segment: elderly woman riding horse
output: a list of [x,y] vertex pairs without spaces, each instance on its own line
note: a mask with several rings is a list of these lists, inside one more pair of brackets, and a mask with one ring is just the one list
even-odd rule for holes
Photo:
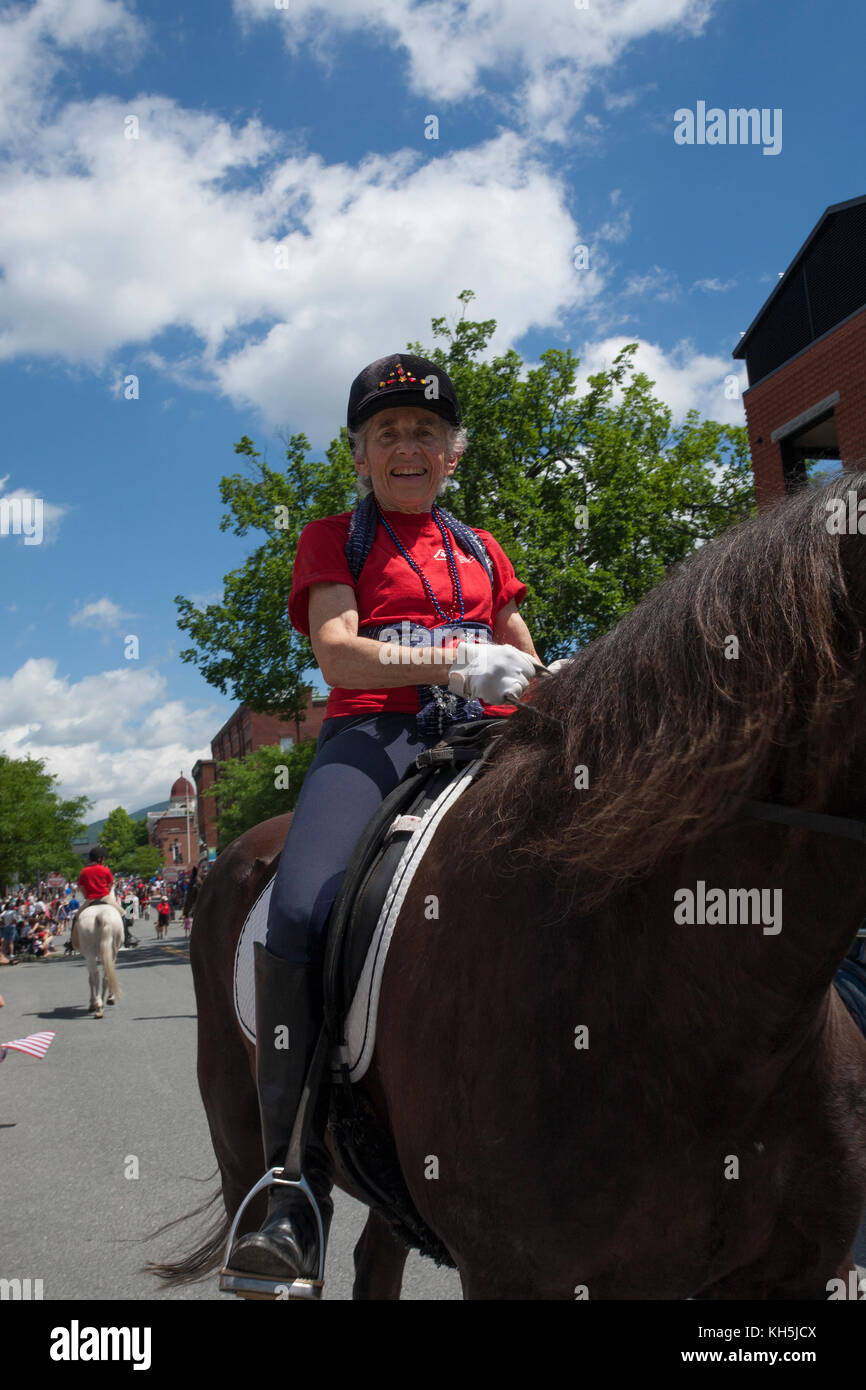
[[[332,688],[315,756],[304,783],[279,864],[270,902],[266,946],[256,949],[257,1084],[267,1167],[282,1168],[322,1020],[321,967],[324,927],[352,852],[365,825],[420,751],[435,743],[448,722],[514,712],[503,700],[521,695],[536,672],[538,659],[529,631],[516,610],[527,592],[496,540],[486,531],[473,531],[437,505],[466,445],[455,387],[442,369],[416,356],[396,353],[367,365],[350,387],[348,426],[362,499],[354,511],[314,521],[302,531],[295,560],[289,612],[294,628],[309,636],[322,673]],[[317,1214],[299,1187],[270,1186],[267,1217],[260,1231],[240,1238],[231,1252],[229,1271],[262,1279],[264,1296],[282,1284],[290,1297],[318,1296],[320,1245]],[[322,1084],[302,1169],[319,1208],[325,1242],[331,1217],[332,1163],[324,1142],[328,1097]],[[288,1025],[289,1046],[280,1045]]]

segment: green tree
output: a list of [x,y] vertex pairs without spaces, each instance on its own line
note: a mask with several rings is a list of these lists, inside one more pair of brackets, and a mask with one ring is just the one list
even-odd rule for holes
[[816,488],[822,487],[837,477],[842,466],[838,459],[820,457],[803,459],[802,464],[805,476],[804,482],[807,487]]
[[272,817],[284,814],[294,808],[305,775],[315,754],[316,740],[307,740],[284,751],[279,744],[261,747],[244,757],[223,761],[218,764],[218,780],[201,795],[215,797],[217,804],[217,822],[220,847],[224,847],[246,830]]
[[[452,329],[443,318],[433,320],[434,348],[411,342],[407,348],[442,365],[455,383],[470,441],[445,504],[470,525],[493,532],[529,589],[521,610],[543,659],[555,659],[609,629],[673,566],[700,544],[755,510],[751,466],[746,429],[701,419],[695,410],[676,428],[670,410],[652,395],[653,383],[633,366],[636,343],[624,347],[609,369],[590,377],[585,395],[574,394],[579,359],[567,350],[548,349],[530,370],[516,351],[483,360],[496,321],[473,322],[464,317],[473,292],[462,291],[463,316]],[[258,531],[265,537],[240,568],[225,576],[223,601],[201,609],[177,595],[178,625],[194,643],[180,653],[183,660],[197,664],[208,682],[253,708],[295,718],[304,703],[304,675],[316,664],[309,641],[291,630],[285,609],[300,529],[310,520],[350,509],[355,499],[354,468],[344,427],[320,460],[309,459],[310,445],[301,433],[287,440],[285,468],[271,468],[246,434],[234,447],[247,460],[246,473],[222,478],[219,491],[227,510],[219,525],[241,536]]]
[[55,778],[44,771],[44,760],[29,758],[18,760],[0,754],[0,884],[6,887],[17,881],[34,882],[41,873],[55,871],[76,877],[83,863],[72,847],[73,839],[83,838],[87,828],[83,816],[91,803],[84,797],[63,801],[55,790]]
[[354,470],[345,430],[328,449],[326,464],[306,459],[311,447],[303,434],[292,436],[287,445],[285,470],[273,470],[262,458],[246,435],[235,446],[235,452],[249,458],[248,474],[225,477],[219,483],[222,502],[230,508],[219,527],[243,536],[251,529],[266,532],[266,538],[241,567],[225,576],[223,601],[199,609],[181,595],[174,598],[180,613],[178,625],[196,644],[180,652],[181,660],[198,663],[207,682],[255,710],[276,712],[286,719],[302,719],[306,701],[305,674],[315,663],[309,641],[290,629],[286,608],[297,541],[304,524],[313,519],[348,510],[357,496],[353,489]]
[[119,865],[119,861],[129,854],[138,842],[138,823],[131,818],[124,808],[119,806],[111,811],[99,836],[100,843],[106,850],[107,862],[113,867]]
[[115,862],[111,866],[115,872],[122,875],[149,878],[159,870],[164,864],[163,852],[156,846],[146,844],[136,846],[125,853]]

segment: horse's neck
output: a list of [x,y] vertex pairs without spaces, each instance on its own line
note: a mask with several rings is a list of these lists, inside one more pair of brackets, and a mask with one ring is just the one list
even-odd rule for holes
[[[740,820],[694,848],[658,876],[655,899],[686,889],[694,892],[695,920],[678,923],[678,948],[683,950],[701,991],[717,998],[720,1010],[739,1004],[739,996],[756,1001],[755,1029],[772,1035],[788,1026],[805,1034],[826,1011],[828,990],[866,912],[866,857],[859,843],[804,829],[795,830],[755,820]],[[715,913],[709,908],[711,889],[717,889]],[[748,903],[742,890],[756,890]]]

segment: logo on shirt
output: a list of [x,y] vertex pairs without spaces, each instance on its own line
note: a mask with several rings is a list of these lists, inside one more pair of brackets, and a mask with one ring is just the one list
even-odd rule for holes
[[[455,550],[455,557],[459,563],[467,564],[475,562],[474,556],[464,554]],[[440,547],[434,554],[433,558],[439,560],[447,560],[447,556],[444,547]]]

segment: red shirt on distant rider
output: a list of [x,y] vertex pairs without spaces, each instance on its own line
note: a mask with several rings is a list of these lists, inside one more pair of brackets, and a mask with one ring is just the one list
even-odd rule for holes
[[98,863],[91,863],[84,868],[78,878],[78,883],[85,897],[90,901],[105,897],[111,890],[115,881],[110,870],[106,865]]

